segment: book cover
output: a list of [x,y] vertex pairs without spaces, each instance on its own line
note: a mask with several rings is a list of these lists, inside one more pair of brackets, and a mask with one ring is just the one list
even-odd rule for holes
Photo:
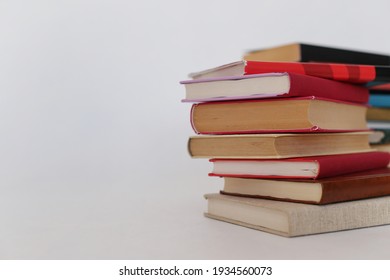
[[262,231],[286,237],[292,237],[332,232],[384,225],[390,224],[390,196],[352,201],[325,205],[312,205],[297,203],[251,198],[231,196],[219,194],[205,194],[208,206],[204,216],[214,219]]
[[202,135],[190,137],[188,141],[188,151],[191,157],[196,158],[260,158],[264,159],[269,158],[287,158],[311,156],[355,153],[373,151],[369,146],[369,132],[347,132],[343,133],[302,133],[280,134],[246,134],[224,135]]
[[294,97],[313,96],[356,103],[367,103],[369,98],[369,92],[367,88],[361,86],[310,76],[291,73],[269,73],[265,74],[261,74],[241,76],[231,76],[219,78],[215,78],[183,81],[180,83],[185,86],[186,92],[186,97],[182,102],[196,102],[247,99],[269,98],[276,97]]
[[380,108],[390,108],[390,94],[388,94],[380,92],[371,92],[369,98],[369,105]]
[[210,159],[213,165],[213,169],[209,176],[250,178],[264,178],[268,179],[283,178],[289,179],[294,178],[319,179],[375,169],[385,168],[389,164],[390,158],[390,154],[384,152],[374,151],[365,153],[345,154],[307,157],[280,160],[260,159]]
[[234,76],[258,74],[277,72],[286,72],[312,76],[350,83],[365,84],[369,87],[374,85],[378,85],[390,82],[390,66],[366,65],[334,63],[302,62],[278,62],[256,61],[246,61],[245,60],[231,63],[189,74],[189,78],[196,79],[215,78],[227,76]]
[[224,177],[224,187],[221,193],[231,195],[251,197],[303,203],[323,205],[333,203],[390,195],[390,169],[385,167],[381,169],[374,169],[346,174],[338,176],[312,180],[308,179],[268,179],[229,177]]
[[193,104],[190,113],[191,114],[190,121],[195,132],[199,134],[237,134],[260,133],[324,132],[332,132],[361,131],[368,130],[366,122],[366,113],[367,107],[360,104],[343,102],[339,101],[313,97],[301,97],[303,98],[258,99],[228,101],[222,102],[209,102]]
[[244,54],[243,59],[248,60],[271,61],[286,61],[309,62],[328,62],[341,63],[356,64],[379,65],[390,65],[390,55],[351,49],[311,44],[297,42],[295,43],[287,44],[278,46],[248,51]]

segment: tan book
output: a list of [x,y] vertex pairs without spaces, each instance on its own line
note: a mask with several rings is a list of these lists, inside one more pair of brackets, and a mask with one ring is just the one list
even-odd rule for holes
[[307,98],[293,98],[261,100],[245,100],[225,102],[213,102],[193,104],[191,112],[191,122],[192,126],[197,133],[204,134],[226,134],[249,133],[266,133],[295,131],[304,132],[322,132],[324,131],[331,132],[367,130],[366,117],[366,106],[359,105],[354,103],[349,103],[312,97]]
[[251,198],[230,196],[219,194],[206,194],[205,197],[208,202],[208,208],[204,215],[210,218],[227,222],[238,225],[279,235],[289,237],[299,236],[346,230],[368,227],[390,224],[390,196],[345,202],[326,205],[312,205],[297,203]]
[[203,158],[285,158],[309,156],[353,153],[360,152],[372,151],[369,146],[368,132],[347,132],[345,133],[314,133],[270,134],[209,135],[193,136],[189,138],[188,145],[189,152],[192,157]]
[[380,121],[390,121],[390,108],[369,107],[368,107],[367,112],[367,120]]
[[390,143],[387,143],[383,144],[379,144],[371,145],[372,148],[379,151],[389,152],[390,154]]

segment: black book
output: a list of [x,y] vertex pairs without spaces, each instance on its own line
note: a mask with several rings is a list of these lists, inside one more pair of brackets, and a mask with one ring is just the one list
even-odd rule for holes
[[248,51],[244,56],[245,60],[276,61],[285,61],[308,62],[328,62],[352,64],[381,65],[390,65],[390,55],[347,49],[323,46],[301,43],[295,43],[286,45],[263,49]]

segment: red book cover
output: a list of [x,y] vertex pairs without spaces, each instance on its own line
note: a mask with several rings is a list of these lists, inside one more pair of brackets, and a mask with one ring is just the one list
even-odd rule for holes
[[[210,176],[229,177],[254,178],[264,178],[268,179],[277,178],[296,178],[317,179],[342,175],[351,173],[360,172],[376,169],[384,168],[390,163],[390,154],[386,152],[373,151],[371,152],[358,153],[308,157],[277,160],[238,159],[210,159],[214,166],[214,170],[209,174]],[[284,172],[280,167],[280,163],[291,168]],[[312,168],[308,168],[300,163],[312,163]],[[297,172],[296,169],[302,169]]]
[[309,63],[287,62],[271,62],[249,61],[245,61],[244,75],[283,71],[319,77],[353,83],[367,83],[375,80],[376,76],[376,70],[375,66],[367,65],[338,64],[330,63]]
[[390,66],[374,65],[348,64],[339,63],[309,62],[295,62],[257,61],[245,60],[231,63],[194,73],[191,73],[189,76],[194,79],[210,78],[215,77],[249,75],[256,74],[278,72],[287,72],[324,78],[339,81],[351,83],[363,84],[371,90],[378,89],[389,90],[390,80]]
[[292,62],[288,61],[284,62],[278,61],[262,61],[244,60],[223,65],[198,72],[192,73],[189,76],[194,79],[210,78],[214,77],[252,75],[256,74],[278,72],[287,72],[323,78],[338,81],[352,83],[363,84],[371,89],[375,89],[377,85],[384,85],[387,90],[390,82],[390,66],[376,65],[349,64],[339,63],[311,62]]
[[371,90],[379,90],[390,91],[390,66],[359,65],[349,64],[321,63],[277,62],[248,61],[244,61],[245,66],[243,75],[247,75],[283,71],[312,76],[350,83],[365,84],[365,86]]
[[289,92],[285,95],[294,96],[306,96],[308,95],[330,99],[350,102],[363,103],[367,103],[369,99],[369,92],[366,88],[345,83],[338,82],[320,78],[303,75],[295,74],[290,74],[290,79],[291,83]]
[[[260,74],[237,76],[232,76],[182,81],[181,83],[185,85],[187,97],[182,101],[189,102],[222,101],[226,100],[251,99],[298,97],[313,96],[330,99],[364,104],[368,102],[369,98],[369,90],[363,86],[335,81],[317,77],[292,73],[268,73],[264,74]],[[272,86],[275,85],[271,92],[261,92],[257,87],[265,83],[269,78],[272,78]],[[287,84],[287,88],[282,87],[276,82],[279,80],[283,83],[288,79]],[[200,92],[188,93],[195,88],[199,90],[199,86],[202,86]],[[243,87],[247,84],[251,84],[249,88]],[[226,89],[231,91],[228,96]]]

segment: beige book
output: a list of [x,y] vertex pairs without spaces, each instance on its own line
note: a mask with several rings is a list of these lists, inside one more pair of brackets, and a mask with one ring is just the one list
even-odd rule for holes
[[366,115],[367,107],[353,103],[348,103],[312,97],[308,98],[293,98],[261,100],[242,100],[238,102],[210,102],[194,104],[191,111],[191,120],[192,126],[197,133],[204,134],[208,134],[269,133],[292,131],[309,132],[341,132],[350,131],[367,130]]
[[390,108],[384,108],[372,107],[368,107],[366,116],[367,120],[380,121],[386,121],[384,122],[390,121]]
[[195,158],[287,158],[308,156],[355,153],[370,151],[369,142],[369,132],[347,132],[345,133],[312,133],[268,134],[245,134],[229,135],[207,135],[193,136],[189,138],[188,145],[189,154]]
[[312,205],[263,199],[240,197],[218,194],[206,194],[205,197],[208,201],[208,209],[204,216],[211,218],[283,236],[290,237],[324,233],[368,227],[390,224],[390,196],[337,203],[326,205]]

